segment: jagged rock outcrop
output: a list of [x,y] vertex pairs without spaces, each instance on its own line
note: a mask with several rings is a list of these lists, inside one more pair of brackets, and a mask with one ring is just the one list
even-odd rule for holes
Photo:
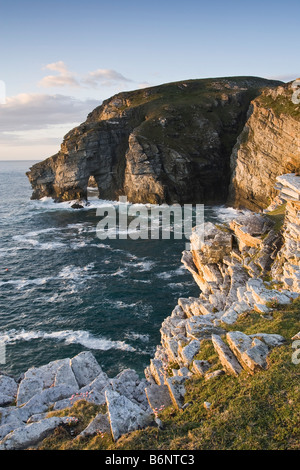
[[[145,379],[141,380],[135,371],[130,369],[125,370],[113,378],[109,378],[102,369],[91,352],[85,351],[70,359],[68,358],[51,362],[43,366],[29,369],[18,384],[11,377],[0,375],[0,394],[10,397],[0,409],[0,450],[13,449],[23,449],[38,443],[57,427],[63,424],[73,423],[74,418],[70,415],[64,418],[52,417],[47,416],[50,408],[54,411],[68,409],[74,405],[77,401],[82,400],[98,405],[106,405],[108,410],[107,414],[98,414],[82,434],[83,437],[99,432],[110,432],[115,440],[124,433],[146,425],[153,421],[153,412],[149,405],[145,389],[149,383]],[[11,403],[17,398],[16,404]]]
[[255,211],[266,208],[276,194],[275,185],[276,177],[282,174],[300,171],[300,105],[293,104],[292,99],[293,90],[290,82],[275,89],[265,89],[261,95],[252,101],[248,115],[248,119],[242,132],[238,138],[231,156],[231,166],[232,178],[230,186],[228,204],[236,206],[245,207]]
[[32,199],[39,199],[45,196],[61,201],[87,198],[87,188],[91,175],[99,188],[99,197],[105,199],[116,199],[123,193],[131,202],[151,203],[224,202],[227,197],[230,174],[230,153],[246,121],[250,101],[260,94],[263,88],[278,86],[280,82],[253,77],[231,77],[226,78],[195,80],[173,83],[131,92],[121,93],[105,101],[89,115],[84,123],[72,130],[66,135],[58,153],[44,161],[33,166],[27,174],[33,188]]

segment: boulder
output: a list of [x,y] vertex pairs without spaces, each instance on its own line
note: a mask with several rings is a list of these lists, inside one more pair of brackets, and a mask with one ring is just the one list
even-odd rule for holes
[[0,375],[0,393],[2,394],[10,397],[15,398],[17,394],[18,386],[15,380],[12,378],[6,375]]
[[179,409],[181,409],[182,408],[184,404],[185,388],[184,384],[186,380],[186,377],[178,376],[174,376],[176,377],[170,377],[166,379],[166,384],[168,387],[170,396],[175,407]]
[[252,338],[244,333],[237,331],[227,333],[226,337],[229,344],[234,353],[237,357],[242,366],[248,370],[253,373],[257,370],[267,368],[267,361],[266,361],[269,350],[268,346],[257,338]]
[[56,386],[64,384],[79,389],[79,386],[74,374],[71,366],[71,362],[69,362],[61,365],[58,369],[56,373],[54,385]]
[[163,385],[165,381],[165,373],[164,366],[162,360],[158,359],[151,359],[150,362],[150,371],[155,380],[158,385]]
[[68,358],[64,359],[53,361],[43,366],[37,368],[33,367],[28,370],[24,375],[24,379],[41,380],[43,383],[43,388],[48,388],[53,386],[55,379],[57,371],[62,365],[69,362],[71,360]]
[[111,385],[113,390],[126,397],[134,403],[138,404],[144,411],[149,411],[149,407],[146,395],[145,390],[147,383],[145,379],[141,380],[135,370],[130,369],[126,369],[119,374],[114,378],[109,381]]
[[105,397],[105,390],[111,387],[110,381],[106,374],[102,371],[92,382],[74,393],[68,398],[60,400],[55,403],[53,407],[54,410],[61,410],[73,406],[77,401],[84,400],[90,403],[93,403],[97,405],[104,405],[106,400]]
[[110,435],[110,425],[108,417],[108,413],[104,414],[99,413],[89,424],[79,435],[79,436],[84,437],[86,437],[94,435],[99,433],[109,433]]
[[211,365],[208,361],[202,360],[194,360],[193,363],[192,368],[193,372],[197,375],[204,376],[204,375],[211,366]]
[[229,347],[222,340],[220,336],[216,335],[212,335],[212,341],[214,348],[218,355],[221,363],[228,373],[237,376],[242,372],[242,368],[237,359]]
[[200,349],[200,341],[196,340],[192,340],[190,343],[181,349],[180,353],[183,363],[187,366],[188,366],[192,363],[195,356],[199,353]]
[[195,227],[190,238],[191,242],[191,248],[193,255],[193,259],[196,267],[200,267],[203,265],[220,263],[225,256],[230,254],[232,249],[232,234],[227,230],[219,228],[210,222],[204,224],[204,234],[203,232],[203,226]]
[[77,382],[80,388],[85,386],[92,382],[102,371],[100,366],[93,355],[90,351],[84,351],[79,354],[71,359],[71,367]]
[[44,381],[40,378],[24,378],[21,382],[18,389],[17,400],[17,406],[20,406],[28,402],[33,396],[42,392],[43,390],[44,385]]
[[158,410],[162,407],[167,407],[171,405],[172,403],[169,392],[167,385],[163,385],[152,384],[145,388],[146,395],[150,406],[153,411]]
[[51,417],[38,422],[29,424],[16,429],[6,436],[0,443],[0,450],[22,450],[37,444],[44,439],[56,428],[60,425],[69,421],[67,417],[58,418],[60,417]]
[[6,395],[0,392],[0,406],[5,406],[10,404],[14,401],[14,397]]
[[17,420],[16,420],[8,423],[4,424],[0,426],[0,446],[1,444],[1,440],[5,438],[8,434],[18,428],[19,428],[26,424]]
[[271,334],[261,333],[258,333],[254,334],[248,336],[251,338],[257,338],[266,344],[267,346],[272,347],[276,347],[281,345],[285,342],[285,338],[278,334]]
[[28,419],[26,424],[28,424],[38,422],[46,418],[47,418],[48,412],[43,412],[45,413],[38,413],[34,415],[33,415]]
[[132,431],[143,428],[150,424],[152,418],[142,408],[125,397],[114,391],[108,390],[106,392],[106,399],[108,410],[109,421],[112,434],[114,441],[117,441],[121,435],[125,434]]
[[182,367],[178,369],[175,369],[173,375],[176,375],[188,378],[192,376],[193,374],[189,370],[187,367]]
[[71,387],[66,385],[62,385],[57,387],[53,387],[46,389],[32,397],[26,404],[21,407],[11,407],[8,409],[3,408],[1,424],[3,425],[9,423],[22,424],[26,423],[31,416],[39,413],[43,413],[48,411],[50,405],[55,403],[57,401],[69,397],[77,391]]
[[225,371],[221,369],[219,370],[217,370],[210,373],[206,373],[204,377],[206,382],[207,381],[210,380],[225,374]]

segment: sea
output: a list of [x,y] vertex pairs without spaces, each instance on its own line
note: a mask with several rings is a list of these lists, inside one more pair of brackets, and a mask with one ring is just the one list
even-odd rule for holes
[[[156,346],[160,343],[160,327],[164,319],[171,314],[179,297],[199,296],[200,292],[191,275],[181,263],[182,252],[186,245],[186,239],[99,239],[97,235],[98,209],[109,205],[117,208],[119,202],[99,200],[97,191],[89,189],[89,206],[79,209],[72,209],[70,202],[56,203],[50,198],[34,201],[30,199],[32,191],[25,173],[36,162],[30,161],[0,161],[0,347],[2,351],[1,370],[17,377],[31,367],[37,367],[62,358],[72,357],[83,351],[91,351],[107,374],[112,377],[127,368],[133,368],[141,375],[154,354]],[[235,209],[222,206],[205,207],[205,220],[216,222],[228,221],[236,215]]]

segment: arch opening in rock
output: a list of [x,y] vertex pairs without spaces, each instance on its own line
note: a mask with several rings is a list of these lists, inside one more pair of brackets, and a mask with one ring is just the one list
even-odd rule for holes
[[89,178],[87,186],[87,197],[88,199],[95,198],[99,199],[99,188],[96,180],[94,176],[92,174]]

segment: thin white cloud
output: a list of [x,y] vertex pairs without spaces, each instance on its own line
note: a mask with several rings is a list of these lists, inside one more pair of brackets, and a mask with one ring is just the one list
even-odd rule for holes
[[98,69],[89,73],[81,78],[77,79],[75,74],[69,71],[66,65],[62,60],[54,63],[47,64],[44,68],[44,70],[49,70],[58,73],[55,75],[46,75],[38,84],[38,86],[46,88],[70,87],[77,88],[81,87],[88,88],[96,88],[100,85],[106,87],[111,87],[120,85],[123,86],[133,81],[131,79],[127,78],[117,71],[110,69]]
[[24,93],[12,97],[8,97],[5,104],[0,106],[0,128],[2,132],[28,131],[32,130],[48,128],[50,126],[71,123],[79,123],[85,120],[88,113],[101,103],[97,100],[90,99],[86,100],[81,100],[73,97],[58,94],[54,95],[31,93]]
[[45,70],[46,69],[59,72],[59,73],[67,75],[67,74],[71,74],[70,73],[67,68],[66,64],[62,61],[57,61],[59,62],[51,63],[45,66]]
[[73,73],[69,71],[67,67],[63,61],[58,61],[58,62],[47,64],[44,69],[53,71],[58,72],[59,75],[47,75],[37,84],[41,87],[47,88],[56,87],[79,87],[80,84],[75,77]]
[[88,86],[95,88],[100,84],[100,85],[108,87],[113,86],[120,84],[126,84],[132,82],[132,80],[125,77],[120,73],[114,70],[110,69],[98,69],[90,73],[82,79],[82,83]]
[[26,136],[22,133],[14,132],[5,132],[0,134],[0,147],[20,147],[42,145],[55,145],[59,148],[59,145],[62,141],[62,137],[69,131],[69,127],[65,132],[59,129],[56,130],[60,131],[60,137],[49,137],[47,134],[48,129],[44,131],[44,135],[39,137],[35,135],[35,131],[31,131],[30,133],[26,133]]

